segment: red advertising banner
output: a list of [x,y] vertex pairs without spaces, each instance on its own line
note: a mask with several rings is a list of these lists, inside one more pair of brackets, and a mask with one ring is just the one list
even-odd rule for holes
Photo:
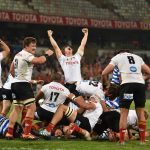
[[79,26],[92,27],[96,28],[115,29],[132,29],[145,30],[149,30],[150,28],[150,22],[145,22],[127,21],[106,20],[90,19],[74,17],[70,17],[52,16],[36,14],[21,13],[13,12],[7,12],[1,11],[0,14],[0,22],[4,21],[5,22],[31,23],[40,24],[51,24],[60,25]]

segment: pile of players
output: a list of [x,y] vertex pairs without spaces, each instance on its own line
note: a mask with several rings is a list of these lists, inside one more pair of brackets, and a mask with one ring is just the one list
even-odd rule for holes
[[[48,32],[48,36],[57,58],[62,68],[64,75],[64,83],[62,83],[62,74],[55,72],[52,76],[52,82],[44,85],[36,95],[34,95],[32,87],[33,84],[43,84],[43,81],[39,80],[32,80],[32,72],[34,65],[45,63],[54,52],[51,50],[47,50],[43,56],[35,57],[37,43],[35,38],[31,37],[26,37],[23,42],[23,50],[16,54],[11,64],[8,78],[1,91],[3,101],[3,105],[0,117],[0,135],[8,139],[13,139],[17,137],[27,140],[36,140],[40,138],[49,139],[53,137],[63,137],[68,138],[83,137],[87,140],[102,139],[107,139],[111,141],[119,141],[120,144],[124,145],[125,141],[133,139],[140,139],[140,144],[145,144],[146,140],[145,137],[150,135],[146,131],[146,121],[148,117],[148,113],[145,109],[145,104],[146,100],[145,93],[145,84],[144,80],[150,79],[150,69],[144,62],[142,58],[126,50],[122,50],[117,53],[103,71],[101,77],[101,82],[99,81],[83,80],[81,73],[81,64],[80,62],[84,52],[88,37],[88,29],[83,27],[82,31],[84,35],[81,41],[81,43],[76,53],[74,54],[71,45],[65,45],[61,50],[53,37],[53,31],[49,30]],[[1,60],[9,54],[9,48],[1,39],[0,44],[3,50],[0,54]],[[13,101],[13,107],[8,119],[6,116],[12,103]],[[134,101],[136,110],[129,110],[132,101]],[[22,112],[22,117],[20,123],[16,122]],[[111,82],[108,76],[114,70]],[[38,120],[38,123],[33,122],[33,120]],[[146,75],[143,77],[142,72]]]

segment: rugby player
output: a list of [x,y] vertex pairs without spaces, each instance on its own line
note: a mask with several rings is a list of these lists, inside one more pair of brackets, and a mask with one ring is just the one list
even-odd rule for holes
[[2,94],[2,86],[1,75],[2,71],[1,66],[1,61],[5,58],[7,57],[10,52],[10,50],[6,43],[0,39],[0,48],[2,48],[2,51],[0,53],[0,114],[2,110],[2,99],[3,101]]
[[25,106],[27,109],[27,113],[25,119],[25,125],[24,130],[22,136],[22,138],[27,139],[35,139],[37,138],[30,133],[32,125],[32,121],[34,117],[34,113],[36,108],[34,95],[33,92],[30,82],[31,80],[32,72],[34,64],[43,64],[49,56],[50,56],[54,53],[50,50],[46,51],[44,56],[36,57],[34,56],[36,51],[36,44],[37,42],[35,38],[31,37],[26,37],[23,42],[23,50],[16,54],[14,58],[10,68],[10,72],[13,76],[14,78],[11,88],[13,95],[13,100],[14,106],[12,112],[10,113],[9,120],[8,130],[6,134],[6,138],[9,139],[13,139],[13,136],[14,126],[18,116],[22,111]]
[[[9,121],[9,119],[4,116],[0,115],[0,137],[3,138],[4,138],[8,129]],[[14,139],[15,138],[20,138],[21,135],[23,131],[23,129],[21,125],[19,123],[15,122],[13,134]]]
[[145,136],[146,124],[146,120],[144,114],[144,109],[146,100],[145,91],[145,82],[142,75],[142,72],[147,73],[145,74],[150,75],[150,68],[146,65],[141,57],[132,53],[127,50],[120,50],[117,55],[112,58],[111,61],[106,67],[102,73],[102,83],[105,85],[107,82],[107,75],[112,72],[115,66],[117,66],[120,72],[121,76],[120,98],[120,108],[121,114],[119,126],[120,134],[120,143],[124,145],[124,138],[125,132],[127,128],[127,118],[129,109],[132,102],[134,100],[136,112],[138,117],[138,122],[140,134],[140,142],[141,144],[145,144]]
[[[103,110],[101,105],[97,96],[93,95],[94,96],[91,96],[87,102],[89,105],[88,109],[85,110],[82,115],[77,112],[79,111],[71,109],[69,106],[66,106],[62,104],[59,106],[54,116],[49,124],[46,129],[42,130],[40,130],[39,134],[44,137],[49,137],[51,136],[51,132],[56,125],[63,117],[65,115],[72,124],[71,123],[71,128],[72,132],[75,131],[82,134],[88,140],[92,139],[90,137],[89,131],[90,133],[91,131],[95,125],[98,120],[99,116],[102,114]],[[74,97],[71,98],[74,99]],[[83,129],[85,130],[82,130]]]
[[[54,73],[52,77],[52,82],[49,83],[43,86],[42,87],[40,91],[37,94],[35,98],[37,103],[40,99],[44,98],[44,100],[42,104],[37,108],[35,114],[35,118],[41,120],[41,121],[45,121],[50,122],[59,105],[64,103],[66,100],[66,99],[70,93],[70,92],[66,87],[61,84],[62,77],[60,73]],[[66,121],[65,119],[64,123]]]
[[3,86],[2,93],[3,102],[3,106],[2,110],[1,115],[6,116],[10,109],[11,103],[12,105],[13,98],[12,97],[11,84],[13,81],[13,76],[10,74],[9,74],[6,81]]
[[[79,96],[79,92],[74,88],[76,88],[75,84],[77,81],[81,81],[82,77],[81,76],[81,59],[84,54],[85,44],[86,46],[88,35],[88,30],[87,28],[83,28],[82,31],[84,34],[84,36],[78,49],[76,53],[73,56],[73,50],[71,46],[69,45],[65,45],[63,48],[63,52],[62,51],[59,47],[55,40],[54,39],[52,35],[53,35],[53,31],[52,30],[48,30],[48,35],[51,43],[54,49],[58,60],[61,66],[64,73],[65,79],[65,86],[69,89],[71,93],[76,94],[74,95]],[[64,52],[64,54],[62,53]]]

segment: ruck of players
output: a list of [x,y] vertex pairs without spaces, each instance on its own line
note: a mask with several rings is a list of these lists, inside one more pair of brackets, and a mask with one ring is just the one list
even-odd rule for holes
[[[150,134],[147,130],[147,120],[149,116],[149,112],[145,109],[146,101],[145,81],[150,78],[150,68],[141,57],[135,54],[130,49],[124,49],[116,50],[113,56],[100,75],[100,79],[95,80],[85,79],[81,71],[81,61],[86,51],[86,45],[88,41],[89,32],[88,28],[82,28],[80,32],[82,33],[82,38],[77,50],[74,50],[72,45],[67,43],[62,46],[58,44],[54,37],[56,31],[48,30],[47,33],[47,38],[51,46],[51,49],[44,50],[44,53],[38,56],[36,54],[38,43],[35,37],[24,37],[22,45],[22,50],[13,57],[9,70],[9,74],[5,83],[0,82],[0,137],[9,140],[13,140],[20,139],[25,141],[28,140],[38,140],[43,139],[47,140],[60,139],[84,139],[89,141],[94,140],[107,140],[111,142],[116,142],[121,145],[125,145],[132,140],[138,140],[141,145],[146,144],[146,139]],[[36,65],[41,65],[50,60],[50,66],[53,70],[50,83],[46,83],[42,80],[34,80],[32,77],[33,70]],[[0,46],[2,50],[0,53],[0,62],[9,55],[11,54],[9,46],[0,38]],[[58,62],[61,72],[58,69],[54,61]],[[0,73],[2,73],[1,66],[0,68]],[[133,105],[131,110],[131,104]]]

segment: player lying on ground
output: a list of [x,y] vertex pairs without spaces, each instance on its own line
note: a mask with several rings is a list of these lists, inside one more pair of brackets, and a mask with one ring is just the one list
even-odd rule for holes
[[77,112],[77,110],[74,110],[72,109],[68,106],[61,104],[58,108],[54,116],[49,124],[46,128],[46,129],[40,131],[39,134],[44,137],[50,137],[53,129],[57,124],[63,117],[65,115],[71,123],[74,123],[72,129],[74,131],[78,132],[82,134],[85,131],[81,129],[85,129],[87,131],[84,133],[84,137],[88,140],[90,139],[90,136],[89,131],[90,133],[96,123],[103,110],[101,105],[95,96],[91,96],[89,100],[88,102],[87,100],[87,104],[90,106],[89,109],[85,110],[85,111],[82,115]]

